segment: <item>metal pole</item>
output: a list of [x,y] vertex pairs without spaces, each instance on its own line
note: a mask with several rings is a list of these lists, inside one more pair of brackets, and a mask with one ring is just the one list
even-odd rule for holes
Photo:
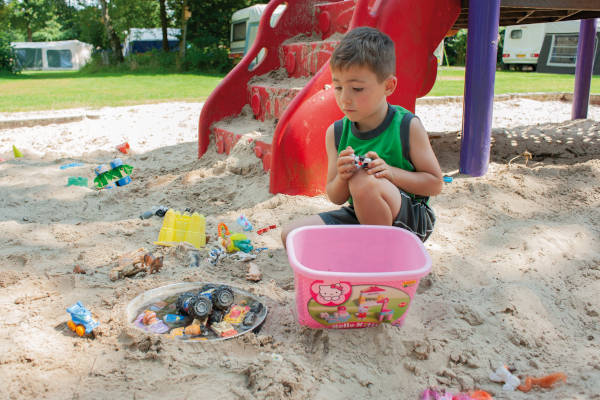
[[474,176],[483,176],[487,171],[490,151],[494,88],[497,53],[500,6],[500,0],[469,0],[469,7],[464,99],[463,106],[463,120],[460,163],[460,172]]
[[586,19],[580,21],[580,29],[578,43],[575,76],[575,83],[571,119],[577,119],[587,118],[592,72],[593,74],[593,67],[595,44],[597,24],[597,19]]

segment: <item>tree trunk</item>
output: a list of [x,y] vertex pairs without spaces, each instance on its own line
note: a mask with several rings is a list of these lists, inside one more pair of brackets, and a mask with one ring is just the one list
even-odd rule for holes
[[102,9],[102,19],[110,41],[113,52],[113,56],[116,61],[120,63],[124,61],[120,40],[117,35],[113,28],[109,13],[108,8],[107,0],[100,0],[101,5]]
[[170,50],[169,48],[168,37],[167,24],[168,26],[166,12],[165,0],[159,0],[160,6],[160,18],[162,30],[162,48],[164,52],[168,52]]
[[32,30],[29,24],[27,27],[27,42],[31,42],[33,41],[32,38]]
[[183,0],[182,12],[181,25],[181,35],[179,45],[179,56],[182,60],[185,55],[186,40],[187,28],[187,21],[189,17],[188,0]]

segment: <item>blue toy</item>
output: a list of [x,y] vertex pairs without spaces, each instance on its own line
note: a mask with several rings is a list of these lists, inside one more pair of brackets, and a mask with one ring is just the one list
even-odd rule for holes
[[100,325],[98,322],[93,319],[90,311],[84,307],[82,303],[78,301],[76,304],[66,309],[67,312],[71,314],[71,320],[67,322],[68,327],[78,335],[78,336],[83,337],[84,335],[92,333],[93,329],[94,329]]

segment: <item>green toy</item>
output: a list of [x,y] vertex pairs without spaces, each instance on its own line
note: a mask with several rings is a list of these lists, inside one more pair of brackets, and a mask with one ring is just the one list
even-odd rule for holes
[[78,186],[87,187],[88,185],[88,179],[84,177],[68,177],[68,181],[67,186]]
[[121,159],[117,158],[110,163],[110,168],[105,164],[99,166],[95,168],[96,178],[94,178],[94,182],[97,188],[113,188],[113,182],[118,186],[124,186],[131,182],[130,175],[133,169],[132,165],[123,165]]

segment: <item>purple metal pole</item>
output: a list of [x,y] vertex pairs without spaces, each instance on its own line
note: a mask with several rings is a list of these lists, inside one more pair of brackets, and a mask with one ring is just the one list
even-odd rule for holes
[[571,119],[577,119],[587,118],[592,73],[593,67],[595,44],[597,24],[597,19],[586,19],[580,21],[580,29],[578,43],[575,76],[575,83]]
[[483,176],[487,171],[490,152],[492,116],[497,49],[500,6],[500,0],[469,0],[469,6],[467,48],[464,97],[463,108],[463,120],[460,163],[460,172],[474,176]]

